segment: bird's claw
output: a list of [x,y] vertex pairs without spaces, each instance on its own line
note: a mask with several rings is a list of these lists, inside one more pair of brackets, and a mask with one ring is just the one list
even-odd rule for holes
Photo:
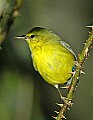
[[59,88],[65,89],[69,89],[71,87],[68,85],[66,86],[61,87]]

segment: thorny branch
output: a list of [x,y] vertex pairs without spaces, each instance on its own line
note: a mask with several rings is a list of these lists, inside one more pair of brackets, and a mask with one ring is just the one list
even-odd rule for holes
[[79,80],[81,74],[83,73],[84,75],[84,72],[82,70],[83,67],[86,59],[88,58],[89,54],[90,48],[92,48],[93,40],[93,26],[88,26],[86,27],[91,27],[92,29],[90,33],[89,32],[89,36],[87,40],[86,39],[86,43],[84,43],[84,47],[82,51],[78,56],[78,60],[76,61],[75,62],[76,69],[73,75],[72,82],[69,89],[66,98],[67,96],[67,98],[63,105],[62,104],[60,105],[59,103],[59,105],[61,108],[59,112],[57,112],[57,117],[53,117],[57,120],[62,120],[63,118],[66,119],[65,114],[68,109],[70,109],[71,105],[72,107],[72,102],[74,95],[74,93],[78,84],[78,80]]

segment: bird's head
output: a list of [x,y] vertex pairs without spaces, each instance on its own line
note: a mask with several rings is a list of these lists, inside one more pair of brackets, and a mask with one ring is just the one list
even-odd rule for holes
[[47,42],[58,40],[60,40],[60,37],[55,34],[51,31],[49,31],[44,28],[39,27],[35,27],[29,31],[26,35],[23,35],[15,37],[15,38],[22,39],[26,40],[28,44],[32,47],[34,47],[38,45],[41,45]]

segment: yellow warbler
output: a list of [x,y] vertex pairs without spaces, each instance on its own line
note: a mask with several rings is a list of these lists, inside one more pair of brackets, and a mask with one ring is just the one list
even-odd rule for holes
[[32,61],[33,59],[33,65],[36,71],[38,71],[42,77],[43,77],[45,81],[51,84],[57,88],[60,94],[61,98],[64,98],[61,95],[60,91],[58,87],[59,84],[63,84],[67,82],[72,76],[71,72],[73,71],[74,67],[74,61],[76,60],[76,56],[68,44],[61,40],[61,38],[57,35],[55,34],[51,31],[49,31],[44,28],[38,27],[36,27],[32,29],[25,35],[15,37],[17,38],[21,38],[25,40],[28,44],[31,51]]

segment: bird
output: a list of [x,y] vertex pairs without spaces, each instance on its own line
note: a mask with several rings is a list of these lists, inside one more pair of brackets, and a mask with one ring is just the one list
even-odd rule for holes
[[75,54],[71,48],[70,45],[63,41],[58,35],[51,31],[41,27],[35,27],[25,34],[26,35],[17,36],[14,38],[23,39],[28,43],[30,51],[31,51],[31,55],[33,63],[34,69],[39,72],[39,73],[43,78],[46,82],[52,85],[57,89],[59,93],[61,98],[64,100],[64,98],[59,88],[59,85],[62,84],[69,83],[69,79],[70,81],[72,77],[72,73],[75,69],[75,67],[74,60],[75,62],[77,58]]

